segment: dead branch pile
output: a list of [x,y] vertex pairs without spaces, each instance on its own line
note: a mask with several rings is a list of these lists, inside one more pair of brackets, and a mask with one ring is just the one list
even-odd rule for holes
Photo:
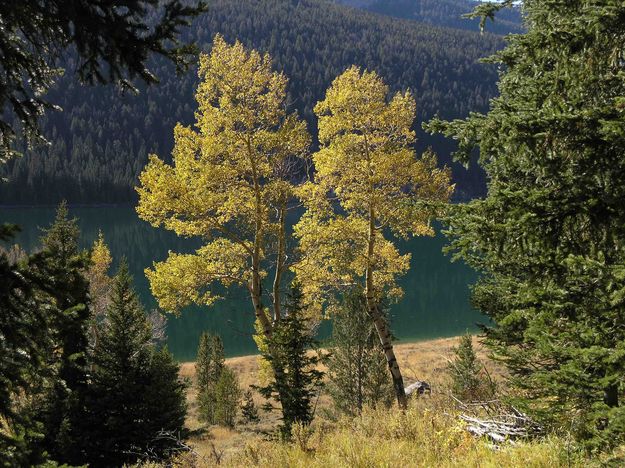
[[460,414],[459,418],[466,423],[466,430],[475,436],[488,438],[495,444],[493,448],[498,448],[498,444],[506,442],[513,443],[517,440],[530,438],[539,435],[543,432],[543,428],[529,417],[512,406],[503,404],[498,400],[474,403],[464,403],[454,398],[461,409],[466,412]]

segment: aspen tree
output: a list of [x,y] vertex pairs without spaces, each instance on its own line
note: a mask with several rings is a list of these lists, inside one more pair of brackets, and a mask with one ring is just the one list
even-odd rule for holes
[[[264,336],[270,336],[275,323],[281,320],[281,288],[287,266],[287,235],[285,226],[288,204],[293,195],[294,186],[289,178],[294,162],[306,156],[310,140],[305,124],[294,115],[287,115],[285,108],[287,78],[282,74],[271,70],[271,56],[247,50],[238,42],[230,46],[217,34],[211,53],[200,57],[199,74],[201,79],[196,96],[198,103],[195,127],[176,126],[172,165],[153,155],[140,177],[138,215],[155,226],[163,226],[181,236],[202,237],[206,242],[193,254],[170,253],[167,259],[146,270],[153,294],[163,309],[177,312],[190,303],[210,305],[220,298],[217,287],[244,286],[248,291]],[[263,301],[263,280],[270,272],[274,274],[271,307],[266,307]]]
[[402,292],[396,280],[409,269],[410,255],[400,253],[387,233],[403,238],[416,235],[434,235],[429,221],[434,212],[418,202],[446,202],[453,191],[449,169],[437,169],[435,156],[429,151],[417,159],[412,146],[416,138],[412,128],[416,107],[415,100],[409,92],[398,93],[388,100],[389,89],[375,72],[362,71],[353,66],[336,78],[328,90],[325,99],[316,105],[315,112],[318,117],[320,148],[313,156],[316,172],[315,181],[304,184],[298,191],[308,210],[295,227],[303,259],[294,270],[302,277],[301,284],[310,304],[328,304],[332,292],[358,283],[363,287],[369,312],[382,345],[392,377],[399,407],[406,408],[406,402],[402,375],[393,350],[390,331],[380,309],[380,301],[385,296],[398,299]]

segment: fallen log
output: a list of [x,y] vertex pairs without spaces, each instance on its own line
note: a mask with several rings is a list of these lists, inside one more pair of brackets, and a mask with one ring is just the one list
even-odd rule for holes
[[426,393],[431,394],[431,387],[428,382],[422,381],[417,381],[404,388],[406,396],[410,396],[413,394],[422,395]]

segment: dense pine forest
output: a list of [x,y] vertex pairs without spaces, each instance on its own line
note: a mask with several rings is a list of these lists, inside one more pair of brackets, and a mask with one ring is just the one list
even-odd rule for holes
[[[430,24],[474,31],[479,31],[479,19],[469,19],[461,17],[471,12],[478,2],[463,0],[336,0],[340,3],[382,14],[407,19],[411,19]],[[499,12],[495,22],[488,27],[488,31],[497,34],[520,33],[522,29],[519,8]]]
[[[315,123],[311,108],[323,95],[331,80],[353,63],[381,73],[393,91],[410,88],[417,101],[416,126],[437,114],[444,118],[462,117],[473,111],[485,111],[490,98],[496,94],[496,68],[477,61],[504,46],[501,36],[440,27],[436,24],[455,26],[449,19],[469,10],[450,9],[448,4],[423,3],[422,8],[430,12],[428,18],[414,17],[432,24],[388,17],[320,0],[216,0],[209,2],[208,12],[201,15],[183,35],[184,41],[196,41],[202,50],[209,50],[214,33],[220,32],[228,41],[241,40],[243,44],[271,54],[276,67],[289,77],[288,106],[306,120],[313,135]],[[172,129],[176,122],[191,124],[196,104],[193,95],[198,80],[195,68],[184,75],[176,75],[172,65],[157,59],[152,69],[161,81],[159,85],[140,89],[138,96],[112,87],[81,87],[73,73],[77,66],[70,53],[63,66],[67,70],[49,94],[49,100],[63,108],[63,112],[48,112],[43,119],[44,133],[51,143],[10,162],[4,171],[10,182],[0,185],[0,199],[3,204],[50,204],[65,199],[72,203],[119,203],[136,201],[137,177],[150,152],[168,159],[173,143]],[[455,199],[466,199],[483,193],[484,180],[480,170],[467,171],[456,165],[453,178],[457,185]],[[439,137],[431,137],[420,132],[419,149],[432,145],[442,163],[449,163],[452,145]]]

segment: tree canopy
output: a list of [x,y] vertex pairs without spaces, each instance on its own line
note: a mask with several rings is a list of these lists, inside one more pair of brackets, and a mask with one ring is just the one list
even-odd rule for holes
[[11,144],[18,130],[30,139],[41,138],[38,120],[46,109],[57,107],[43,96],[62,72],[60,65],[65,49],[71,47],[73,56],[78,59],[75,70],[81,81],[88,83],[117,83],[133,89],[132,79],[139,78],[148,83],[156,82],[158,78],[148,69],[148,60],[153,53],[174,61],[178,70],[184,70],[193,56],[193,47],[179,43],[181,27],[189,24],[190,20],[204,10],[203,2],[193,4],[176,0],[127,0],[120,2],[81,0],[24,0],[17,2],[2,2],[0,8],[0,109],[11,111],[18,124],[4,114],[0,121],[0,162],[4,162],[12,153]]
[[[146,271],[154,295],[164,309],[175,312],[192,302],[209,305],[220,297],[217,286],[243,286],[249,291],[256,315],[268,335],[272,329],[271,321],[280,319],[282,273],[286,270],[286,209],[293,192],[289,168],[293,161],[305,157],[310,139],[304,122],[285,112],[286,78],[282,74],[272,71],[270,56],[247,50],[238,42],[229,46],[221,36],[216,36],[211,54],[201,56],[199,72],[202,80],[197,93],[198,107],[196,129],[177,125],[174,132],[176,143],[173,153],[173,165],[168,165],[156,156],[152,157],[140,177],[138,215],[155,226],[162,225],[182,236],[200,236],[207,242],[193,254],[171,254],[165,262],[156,263],[152,269]],[[263,304],[263,280],[273,265],[275,274],[273,296],[273,318]]]
[[[507,364],[524,406],[555,426],[568,429],[592,448],[610,446],[623,441],[625,374],[625,203],[625,66],[625,5],[608,0],[592,2],[578,1],[527,0],[522,3],[529,32],[509,39],[509,45],[492,59],[506,67],[499,84],[500,96],[492,101],[488,114],[472,114],[469,119],[450,122],[435,120],[428,126],[459,141],[459,157],[466,162],[474,146],[480,148],[480,161],[489,176],[488,197],[455,208],[449,220],[452,251],[483,273],[474,290],[474,304],[497,324],[487,329],[487,337],[499,357]],[[482,15],[492,11],[481,8]]]
[[409,269],[410,254],[400,254],[388,232],[404,238],[417,235],[434,235],[429,222],[435,211],[425,206],[424,202],[447,202],[453,191],[448,168],[438,169],[435,156],[429,151],[417,159],[413,146],[415,134],[412,128],[416,105],[414,98],[410,92],[398,93],[387,99],[390,90],[377,73],[352,66],[333,81],[325,96],[314,108],[318,116],[320,148],[312,157],[316,171],[314,182],[305,183],[298,191],[307,209],[294,229],[303,259],[293,269],[301,277],[302,289],[309,304],[332,304],[332,294],[349,286],[360,285],[364,289],[369,313],[375,325],[389,365],[400,405],[405,406],[404,388],[400,370],[394,355],[390,332],[378,306],[384,297],[397,298],[402,294],[396,280]]

